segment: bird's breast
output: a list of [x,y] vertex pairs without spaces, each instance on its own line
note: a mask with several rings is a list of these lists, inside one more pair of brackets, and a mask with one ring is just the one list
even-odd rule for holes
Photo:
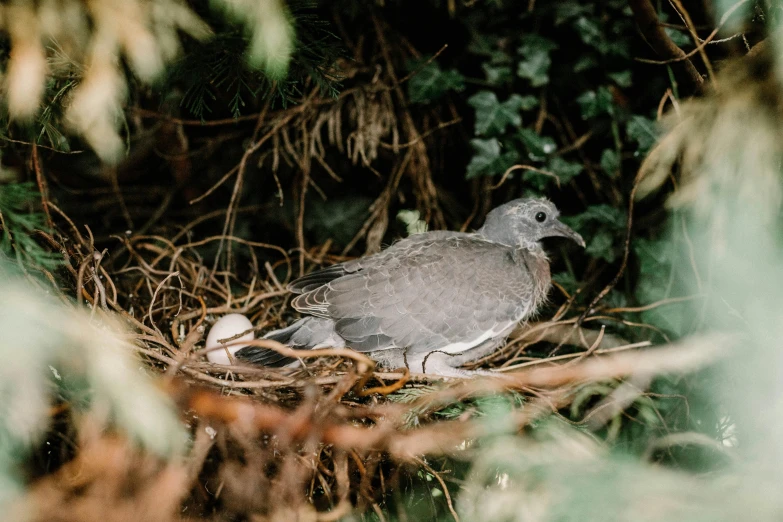
[[523,262],[523,269],[527,271],[533,284],[532,307],[533,311],[545,300],[551,284],[551,278],[549,260],[545,252],[541,249],[530,250],[528,249],[520,249],[519,254]]

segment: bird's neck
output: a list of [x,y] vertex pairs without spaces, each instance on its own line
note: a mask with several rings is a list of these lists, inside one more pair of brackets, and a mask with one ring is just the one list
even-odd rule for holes
[[546,254],[540,241],[523,241],[525,240],[519,242],[516,246],[517,248],[524,249],[536,255],[540,255],[546,258]]
[[492,222],[487,222],[484,226],[477,230],[476,234],[486,240],[513,248],[523,248],[532,252],[537,251],[543,252],[543,248],[540,242],[536,240],[520,238],[513,230],[508,227]]
[[493,226],[488,223],[476,231],[475,234],[485,240],[501,244],[516,250],[523,250],[529,253],[535,257],[544,261],[548,265],[548,259],[540,241],[531,239],[525,239],[518,236],[514,236],[507,227],[503,227]]
[[524,261],[525,267],[533,277],[535,284],[533,295],[533,301],[536,308],[545,301],[551,282],[551,277],[549,260],[541,244],[537,242],[529,247],[521,246],[517,250]]
[[515,249],[526,258],[535,260],[538,263],[546,264],[548,267],[549,259],[541,243],[539,242],[531,242],[529,243],[522,243],[516,246]]

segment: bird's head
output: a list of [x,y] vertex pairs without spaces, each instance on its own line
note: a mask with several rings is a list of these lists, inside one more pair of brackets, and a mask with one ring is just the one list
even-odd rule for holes
[[508,202],[490,211],[483,226],[478,233],[490,240],[511,246],[533,246],[544,238],[557,236],[571,239],[584,248],[586,243],[579,234],[558,220],[559,212],[553,203],[543,198],[522,198]]

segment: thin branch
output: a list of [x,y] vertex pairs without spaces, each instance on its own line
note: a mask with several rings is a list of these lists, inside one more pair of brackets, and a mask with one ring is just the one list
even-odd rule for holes
[[629,5],[634,15],[637,24],[644,38],[657,54],[666,59],[680,59],[685,58],[682,62],[685,71],[696,86],[701,89],[704,80],[693,64],[686,56],[685,52],[676,45],[666,33],[658,17],[655,9],[649,0],[629,0]]

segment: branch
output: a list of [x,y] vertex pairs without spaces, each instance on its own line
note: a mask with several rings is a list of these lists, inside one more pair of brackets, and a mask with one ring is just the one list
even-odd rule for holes
[[658,55],[665,59],[674,59],[681,62],[686,72],[696,86],[701,88],[704,80],[696,68],[688,58],[685,52],[676,45],[666,33],[650,0],[629,0],[629,5],[634,15],[635,20],[644,38]]

